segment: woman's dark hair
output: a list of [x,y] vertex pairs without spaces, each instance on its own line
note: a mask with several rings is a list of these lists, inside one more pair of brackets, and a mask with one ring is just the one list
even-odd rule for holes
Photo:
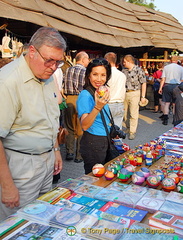
[[107,73],[106,80],[106,81],[104,85],[106,85],[109,79],[110,79],[111,73],[111,66],[110,64],[106,59],[102,58],[95,58],[97,59],[93,59],[88,65],[86,69],[85,78],[85,83],[83,87],[85,89],[89,86],[91,86],[90,79],[89,81],[89,76],[92,71],[93,68],[99,66],[104,66],[104,67],[106,70],[106,75]]

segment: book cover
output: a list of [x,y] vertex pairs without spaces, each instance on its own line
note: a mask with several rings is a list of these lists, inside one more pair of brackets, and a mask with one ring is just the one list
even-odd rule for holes
[[42,201],[35,200],[35,201],[18,210],[17,212],[18,216],[19,216],[27,220],[34,221],[38,222],[45,223],[49,222],[49,219],[60,210],[60,207],[58,206],[53,205],[46,202]]
[[21,223],[25,221],[25,220],[19,217],[18,216],[17,214],[13,214],[13,215],[8,216],[4,221],[0,222],[0,237],[6,233],[7,232],[19,225]]
[[86,215],[86,214],[81,212],[72,210],[73,209],[66,208],[62,208],[50,219],[49,224],[53,226],[59,227],[61,226],[66,228],[70,226],[75,226],[75,228],[77,224],[79,224]]
[[89,183],[90,184],[95,182],[99,180],[99,178],[97,177],[92,176],[88,175],[83,175],[75,179],[77,180],[84,181],[82,182]]
[[28,222],[24,224],[24,225],[17,229],[12,233],[3,239],[6,240],[16,240],[20,239],[22,240],[39,239],[56,240],[60,239],[60,235],[61,237],[62,233],[65,233],[65,229],[62,228],[62,229],[57,228],[46,225],[39,224],[39,223]]
[[109,186],[108,184],[107,188],[112,190],[123,191],[130,186],[127,184],[126,184],[119,182],[113,181],[115,182],[112,182]]
[[95,209],[92,209],[94,210],[89,213],[90,214],[98,219],[102,219],[114,222],[118,222],[118,223],[122,224],[123,229],[124,228],[127,228],[131,226],[131,224],[132,224],[136,221],[134,220],[123,217],[120,217],[112,214],[106,213],[108,212],[103,212],[99,210]]
[[87,184],[88,183],[84,184],[86,183],[83,184],[78,188],[75,190],[76,193],[90,197],[94,197],[95,195],[96,194],[104,188],[95,185]]
[[119,196],[121,192],[116,190],[111,190],[107,188],[102,188],[104,189],[101,189],[98,193],[94,195],[94,198],[106,201],[112,201],[117,198],[119,197],[117,196]]
[[122,233],[122,225],[118,223],[109,221],[103,219],[99,219],[94,223],[96,224],[90,225],[92,226],[88,229],[87,236],[91,237],[93,239],[109,240],[113,239],[114,240],[119,239]]
[[183,204],[178,203],[166,200],[161,207],[160,210],[161,211],[177,215],[178,216],[179,216],[183,217]]
[[147,211],[138,209],[125,206],[122,205],[117,203],[111,202],[109,202],[105,204],[100,210],[101,211],[112,214],[117,216],[124,217],[137,221],[141,221],[146,215],[148,213]]
[[69,198],[68,196],[68,200],[70,200],[72,202],[82,205],[97,209],[99,209],[106,204],[106,201],[103,201],[106,199],[102,200],[96,199],[90,197],[75,193],[73,193]]
[[39,200],[43,201],[53,204],[59,200],[61,198],[67,198],[70,194],[71,196],[72,191],[66,188],[60,187],[58,186],[54,188],[48,192],[44,194],[38,198],[36,199]]
[[124,191],[122,192],[126,193],[124,192],[130,193],[137,194],[141,196],[141,197],[147,192],[147,188],[145,187],[134,184],[130,184],[129,183],[128,188],[124,189]]
[[173,214],[168,213],[160,211],[159,211],[150,217],[149,218],[149,225],[161,228],[168,229],[174,229],[176,233],[181,234],[182,236],[183,232],[183,217],[177,216]]
[[83,181],[76,179],[72,179],[70,178],[58,184],[57,187],[61,187],[73,190],[74,192],[75,190],[76,189],[83,184]]
[[115,202],[123,205],[126,206],[134,208],[139,200],[141,199],[141,195],[139,194],[134,193],[132,192],[124,191],[120,193],[119,196],[114,199],[113,202]]
[[165,201],[160,199],[154,198],[152,198],[144,196],[137,202],[136,207],[136,208],[145,210],[151,213],[153,213],[160,209],[161,205],[162,206],[164,202]]
[[83,217],[84,219],[85,214],[77,211],[75,211],[71,209],[65,208],[63,208],[54,215],[56,216],[54,216],[50,219],[49,224],[53,226],[60,227],[60,226],[63,227],[74,226],[80,222]]
[[147,191],[144,195],[144,197],[152,198],[155,199],[166,200],[167,197],[169,193],[161,190],[150,188],[148,189],[147,190]]
[[178,192],[171,191],[168,195],[166,199],[166,200],[178,203],[183,204],[183,194]]

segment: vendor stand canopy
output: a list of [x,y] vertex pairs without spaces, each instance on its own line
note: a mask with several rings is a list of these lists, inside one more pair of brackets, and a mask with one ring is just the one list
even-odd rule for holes
[[42,26],[51,26],[62,32],[68,33],[89,41],[107,46],[127,48],[134,47],[151,46],[157,48],[175,49],[179,51],[183,52],[183,26],[172,15],[147,8],[126,2],[123,0],[0,0],[0,9],[1,17],[6,18],[29,22]]

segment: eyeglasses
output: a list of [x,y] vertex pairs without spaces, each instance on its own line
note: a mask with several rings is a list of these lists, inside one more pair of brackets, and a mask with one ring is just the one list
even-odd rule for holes
[[62,67],[64,63],[64,61],[63,60],[59,60],[49,59],[44,58],[38,49],[34,47],[39,54],[42,58],[44,61],[44,66],[46,67],[50,67],[54,65],[58,68],[58,67]]
[[109,64],[107,60],[105,59],[94,59],[90,62],[93,63],[97,64],[108,65]]

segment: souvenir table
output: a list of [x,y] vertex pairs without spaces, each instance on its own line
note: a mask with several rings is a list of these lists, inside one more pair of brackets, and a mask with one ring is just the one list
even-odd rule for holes
[[[104,175],[97,180],[96,182],[92,183],[94,185],[105,188],[109,186],[111,183],[118,182],[125,184],[131,185],[135,183],[134,177],[137,173],[143,169],[145,175],[149,171],[154,174],[154,171],[161,170],[166,168],[166,174],[170,174],[175,172],[172,171],[171,172],[171,168],[172,166],[175,170],[176,164],[175,164],[170,161],[171,157],[169,154],[168,159],[169,157],[168,162],[165,155],[165,157],[161,157],[157,160],[150,164],[146,161],[144,159],[140,165],[135,166],[135,169],[133,169],[133,173],[126,181],[122,181],[122,179],[118,178],[120,177],[115,175],[111,180],[106,180],[106,178]],[[124,161],[124,157],[129,154],[131,150],[129,150],[116,158],[105,164],[105,169],[108,169],[111,164],[112,163],[116,161],[120,162],[123,158]],[[149,188],[153,187],[149,185],[153,185],[155,181],[148,180],[151,182],[149,183],[148,184],[147,179],[145,181],[137,183],[138,186],[147,187],[145,188]],[[140,222],[147,224],[148,224],[148,218],[153,215],[151,214],[153,213],[148,212],[144,219]],[[157,184],[154,189],[160,190],[160,192],[165,192],[162,188],[162,182]],[[4,235],[2,236],[4,237],[8,235],[16,229],[16,227]],[[176,187],[172,190],[176,192],[177,192],[177,187]],[[88,174],[90,176],[94,176],[92,172]],[[179,173],[182,174],[178,177],[182,178],[183,174],[182,172]],[[177,173],[179,169],[180,170],[180,166],[178,166],[179,168],[176,172]],[[183,164],[183,161],[181,157],[181,161]],[[127,163],[127,165],[131,165],[129,164]],[[170,191],[170,189],[167,190]],[[139,177],[138,175],[137,178]]]

